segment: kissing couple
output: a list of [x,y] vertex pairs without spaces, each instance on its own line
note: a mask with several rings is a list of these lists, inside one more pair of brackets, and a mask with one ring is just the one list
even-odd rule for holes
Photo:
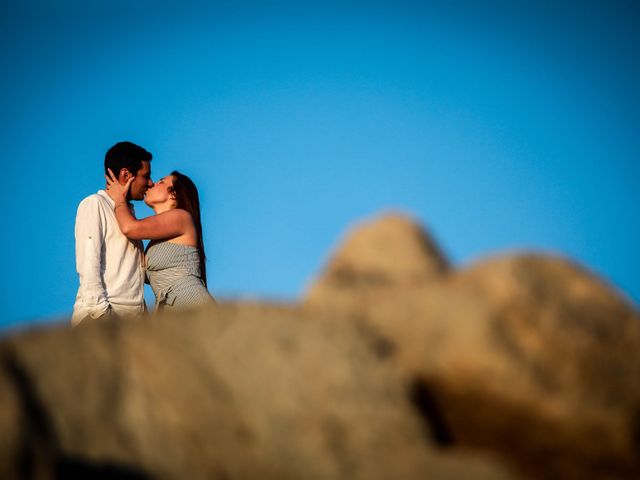
[[[120,142],[110,147],[105,156],[104,169],[107,182],[106,188],[83,199],[78,207],[75,225],[76,266],[80,282],[71,320],[72,325],[92,320],[142,316],[147,310],[144,298],[144,282],[149,283],[156,296],[156,310],[190,308],[216,303],[207,289],[204,247],[198,190],[190,178],[176,170],[154,183],[151,178],[151,153],[132,142]],[[154,215],[139,220],[135,216],[133,202],[142,200],[154,210]],[[151,240],[144,251],[142,240]]]

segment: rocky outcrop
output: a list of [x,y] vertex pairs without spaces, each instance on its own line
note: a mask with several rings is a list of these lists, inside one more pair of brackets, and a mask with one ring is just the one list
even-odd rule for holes
[[412,315],[410,304],[402,304],[404,298],[416,298],[411,292],[420,292],[419,295],[429,294],[451,271],[449,262],[434,239],[410,216],[397,212],[389,212],[358,224],[344,235],[342,242],[337,247],[316,279],[307,289],[302,300],[303,306],[311,310],[316,309],[332,312],[337,315],[348,312],[366,333],[373,325],[375,334],[385,339],[384,348],[390,351],[396,348],[397,341],[405,332],[404,323],[393,320],[398,316]]
[[[531,478],[634,478],[640,474],[637,453],[640,449],[640,319],[634,309],[604,281],[568,260],[551,256],[527,254],[496,257],[462,270],[435,275],[430,267],[411,276],[425,281],[389,281],[385,288],[375,282],[366,282],[354,275],[338,283],[331,276],[335,264],[358,264],[359,257],[341,248],[304,301],[307,307],[349,312],[354,321],[387,340],[386,348],[404,380],[415,388],[416,395],[428,398],[428,404],[442,413],[438,436],[443,443],[481,448],[497,453]],[[363,227],[364,233],[355,231],[347,238],[376,238],[365,234],[370,227]],[[413,265],[433,264],[431,255],[425,252],[422,261],[414,260]],[[402,242],[386,246],[387,251],[402,251]]]
[[625,479],[640,478],[640,318],[634,308],[601,278],[567,259],[538,254],[500,255],[459,270],[452,269],[433,240],[409,217],[390,213],[350,231],[300,305],[224,304],[211,309],[146,319],[90,324],[15,335],[0,342],[0,478],[19,479],[79,478],[372,479]]
[[462,453],[454,456],[440,452],[432,440],[431,428],[411,402],[411,397],[376,350],[375,339],[363,337],[350,322],[288,307],[242,305],[228,306],[164,318],[83,325],[76,328],[34,333],[4,341],[0,349],[0,390],[3,402],[0,429],[3,478],[18,478],[299,479],[476,478],[505,479],[514,477],[494,462]]
[[320,276],[310,287],[304,298],[304,303],[309,306],[337,306],[343,309],[353,306],[358,307],[359,293],[364,297],[373,292],[416,287],[441,278],[449,269],[448,261],[434,240],[409,216],[399,213],[387,213],[380,217],[372,219],[360,225],[348,232],[343,242],[332,255]]
[[640,372],[640,320],[632,308],[597,277],[566,260],[541,256],[524,255],[491,259],[454,275],[441,285],[437,293],[423,296],[422,313],[407,319],[407,333],[401,342],[404,362],[430,389],[443,409],[446,424],[456,443],[484,447],[501,453],[535,478],[635,478],[640,472],[639,452]]

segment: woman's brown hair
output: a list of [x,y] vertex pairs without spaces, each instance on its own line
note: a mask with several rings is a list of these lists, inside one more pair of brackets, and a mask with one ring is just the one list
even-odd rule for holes
[[197,189],[195,185],[191,179],[178,171],[174,171],[170,174],[173,178],[173,190],[175,193],[177,207],[188,211],[191,215],[195,226],[198,243],[197,248],[199,252],[200,260],[200,269],[201,277],[206,288],[207,285],[206,270],[206,258],[204,248],[201,219],[199,197]]

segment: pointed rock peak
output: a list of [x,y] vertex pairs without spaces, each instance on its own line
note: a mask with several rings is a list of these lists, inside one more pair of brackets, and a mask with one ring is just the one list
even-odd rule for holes
[[438,247],[417,221],[405,214],[397,212],[387,212],[371,220],[360,224],[349,232],[328,263],[320,278],[312,288],[312,291],[329,287],[334,288],[355,287],[369,285],[401,285],[425,282],[439,276],[448,270],[448,262]]

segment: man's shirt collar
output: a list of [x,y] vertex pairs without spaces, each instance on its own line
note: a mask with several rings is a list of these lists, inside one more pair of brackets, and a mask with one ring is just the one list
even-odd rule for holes
[[[114,200],[110,197],[106,191],[101,189],[96,193],[106,199],[111,207],[111,208],[115,208],[115,204]],[[127,202],[130,209],[133,209],[133,206],[131,202]]]

